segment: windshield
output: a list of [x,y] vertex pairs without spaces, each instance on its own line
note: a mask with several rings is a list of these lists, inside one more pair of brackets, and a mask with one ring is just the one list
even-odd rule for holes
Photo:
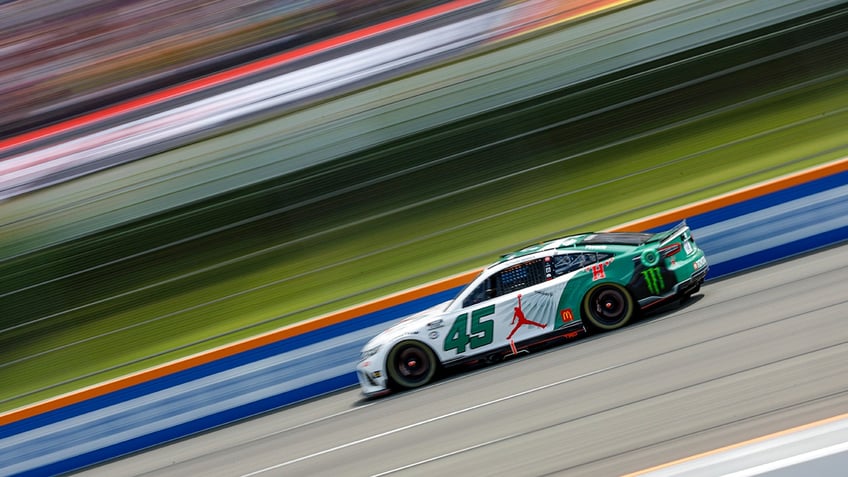
[[449,310],[458,308],[462,308],[462,304],[463,298],[475,288],[482,279],[482,277],[486,271],[485,269],[478,273],[475,278],[464,287],[460,291],[448,304],[445,310]]

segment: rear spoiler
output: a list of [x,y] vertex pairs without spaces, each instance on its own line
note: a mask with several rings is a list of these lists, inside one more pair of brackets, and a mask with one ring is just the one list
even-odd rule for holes
[[654,234],[646,243],[660,242],[660,247],[680,236],[690,231],[685,219],[672,228],[666,231]]

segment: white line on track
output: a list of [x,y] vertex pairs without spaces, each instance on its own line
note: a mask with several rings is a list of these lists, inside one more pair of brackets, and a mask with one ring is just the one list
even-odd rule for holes
[[[550,383],[471,406],[410,424],[349,442],[277,464],[242,475],[241,477],[250,477],[281,468],[293,464],[324,455],[360,444],[398,433],[404,431],[492,405],[554,387],[615,369],[627,365],[622,363]],[[434,460],[445,456],[438,456],[429,460]]]
[[259,441],[287,432],[319,423],[327,420],[345,415],[354,412],[356,412],[376,404],[376,402],[371,402],[349,409],[337,412],[318,418],[310,420],[300,424],[295,425],[259,436],[252,441]]
[[517,436],[516,434],[506,436],[491,440],[453,451],[439,455],[400,467],[377,474],[375,474],[371,477],[380,477],[405,470],[421,465],[448,457],[479,448],[481,448],[491,444],[502,442]]
[[820,449],[816,449],[805,453],[752,467],[724,475],[723,477],[746,477],[760,475],[764,473],[791,466],[797,464],[843,452],[848,451],[848,441]]

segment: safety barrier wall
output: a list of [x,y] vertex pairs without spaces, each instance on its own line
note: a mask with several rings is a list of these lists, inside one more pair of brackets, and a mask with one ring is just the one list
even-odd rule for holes
[[[52,474],[76,469],[353,385],[356,381],[354,367],[362,344],[397,319],[451,298],[476,270],[452,278],[239,343],[63,397],[0,415],[0,469],[9,474]],[[710,279],[848,239],[848,158],[813,169],[617,227],[616,230],[661,230],[685,217],[711,262]]]
[[[644,2],[514,45],[383,84],[232,132],[78,180],[31,196],[20,196],[10,203],[0,203],[5,250],[11,257],[105,230],[229,191],[349,155],[438,126],[513,104],[605,75],[817,11],[840,2],[833,0],[719,0],[708,2],[694,0],[656,0]],[[162,143],[162,137],[124,138],[117,136],[104,143],[111,156],[148,150],[151,143]],[[254,92],[263,96],[281,93],[273,88]],[[191,116],[181,116],[181,127],[195,122]],[[257,98],[242,96],[244,104],[252,104]]]

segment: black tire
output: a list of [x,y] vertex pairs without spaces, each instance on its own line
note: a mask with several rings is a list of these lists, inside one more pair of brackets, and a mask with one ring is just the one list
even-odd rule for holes
[[608,331],[620,328],[629,323],[635,312],[635,302],[627,289],[620,285],[612,283],[605,283],[592,288],[584,297],[582,309],[586,323],[591,329],[599,331]]
[[428,346],[412,340],[399,342],[389,353],[387,359],[387,371],[392,382],[396,387],[409,389],[423,386],[432,380],[437,370],[437,360],[434,353]]

